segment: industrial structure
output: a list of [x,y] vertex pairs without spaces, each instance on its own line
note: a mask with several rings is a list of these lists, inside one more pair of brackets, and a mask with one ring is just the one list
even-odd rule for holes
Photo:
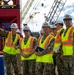
[[[20,2],[19,1],[21,0],[14,0],[13,5],[4,4],[4,5],[1,4],[3,1],[4,0],[0,0],[0,23],[0,28],[2,28],[7,31],[11,30],[10,29],[11,24],[13,23],[17,23],[18,25],[19,30],[20,28]],[[0,40],[0,50],[2,50],[3,41],[1,37]]]

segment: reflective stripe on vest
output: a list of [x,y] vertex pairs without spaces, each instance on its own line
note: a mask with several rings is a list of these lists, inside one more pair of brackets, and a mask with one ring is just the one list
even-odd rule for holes
[[8,34],[8,35],[5,41],[5,45],[3,51],[9,54],[13,54],[11,55],[17,54],[17,50],[15,49],[16,45],[18,39],[20,38],[18,34],[16,34],[15,39],[12,44],[12,32],[11,30]]
[[[21,43],[21,47],[23,54],[30,54],[31,50],[32,52],[34,48],[33,49],[33,45],[34,37],[32,37],[30,36],[26,44],[24,44],[24,38],[23,38]],[[26,58],[22,56],[21,55],[21,60],[29,60],[36,59],[36,55],[34,54],[33,53],[30,57]]]
[[40,36],[38,39],[38,46],[39,44],[40,39],[44,36]]
[[11,43],[11,45],[7,43],[5,43],[5,46],[13,48],[17,47],[15,46],[17,45],[12,45]]
[[27,48],[23,49],[22,47],[22,52],[29,52],[33,51],[33,48]]
[[72,42],[63,42],[63,44],[62,42],[63,46],[74,46],[74,43]]
[[[47,63],[45,62],[49,63],[53,63],[53,57],[52,59],[53,51],[52,51],[49,53],[41,56],[37,56],[36,61],[37,62],[42,62]],[[52,35],[50,35],[43,41],[45,42],[41,43],[42,39],[43,38],[40,39],[39,46],[45,49],[49,46],[47,45],[51,46],[50,45],[51,40],[54,38]]]
[[60,30],[59,29],[55,38],[54,47],[53,49],[56,53],[57,51],[57,50],[61,45],[61,38],[60,34],[63,29],[62,27]]
[[65,36],[64,37],[64,33],[63,33],[61,38],[62,40],[62,45],[63,55],[72,55],[73,53],[73,45],[74,47],[73,40],[73,35],[74,31],[73,33],[74,27],[70,27],[67,32]]

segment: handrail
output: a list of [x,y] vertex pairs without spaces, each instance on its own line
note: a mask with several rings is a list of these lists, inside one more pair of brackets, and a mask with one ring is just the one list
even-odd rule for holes
[[4,4],[6,5],[0,5],[1,6],[17,6],[15,5],[8,5]]

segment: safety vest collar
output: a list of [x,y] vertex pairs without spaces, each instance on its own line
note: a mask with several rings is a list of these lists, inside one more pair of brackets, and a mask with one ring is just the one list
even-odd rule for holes
[[12,38],[11,40],[12,36],[12,32],[11,30],[8,34],[7,39],[6,37],[5,43],[10,44],[12,44]]
[[40,38],[39,46],[40,46],[45,49],[49,42],[49,36],[50,38],[49,34],[43,42],[42,44],[42,39],[43,37]]
[[14,48],[16,47],[16,43],[19,37],[19,35],[17,33],[14,41],[12,44],[12,32],[11,30],[8,34],[8,38],[7,36],[5,43],[5,46],[9,47]]
[[33,49],[33,44],[34,38],[30,36],[26,44],[24,44],[24,40],[25,40],[23,37],[22,41],[21,48],[23,52],[31,52]]
[[74,28],[74,27],[71,26],[68,30],[65,36],[64,37],[64,32],[61,37],[62,41],[67,40],[72,40],[73,33],[72,35]]
[[71,27],[68,31],[68,32],[65,37],[63,33],[62,37],[62,45],[65,46],[73,46],[73,31],[74,27]]
[[[42,37],[39,44],[39,46],[45,49],[49,46],[47,45],[50,45],[50,41],[54,38],[50,33],[46,39],[45,39],[43,43],[41,43],[42,39]],[[50,52],[49,53],[49,54],[53,54],[53,51],[52,51]]]

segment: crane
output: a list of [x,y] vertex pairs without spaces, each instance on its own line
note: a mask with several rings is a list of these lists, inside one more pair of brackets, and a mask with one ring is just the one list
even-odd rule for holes
[[[50,8],[48,13],[46,17],[45,15],[45,21],[50,22],[48,23],[56,22],[56,21],[58,18],[67,0],[54,0],[53,4],[52,4],[51,8]],[[22,12],[23,16],[22,14],[23,18],[22,16],[22,21],[23,21],[27,13],[32,5],[34,1],[35,0],[33,0],[30,2],[27,1],[26,4],[23,9]],[[31,15],[30,16],[29,20],[34,17]],[[29,2],[30,4],[28,7]],[[27,7],[27,8],[26,9],[26,7]],[[23,12],[24,12],[24,13],[23,14]],[[29,21],[28,20],[28,22],[29,22]]]
[[64,6],[67,0],[54,0],[53,4],[52,5],[50,10],[49,11],[48,15],[44,17],[47,18],[44,20],[50,23],[55,22],[56,22]]
[[[31,2],[27,0],[27,1],[22,10],[21,11],[21,22],[23,22],[23,20],[24,20],[26,16],[29,11],[30,7],[33,5],[33,7],[26,21],[27,24],[36,14],[41,13],[39,12],[35,12],[35,11],[37,8],[41,0],[36,0],[38,1],[34,0],[31,0]],[[34,3],[34,5],[32,4]],[[29,6],[28,7],[28,5],[29,5]]]
[[23,21],[25,17],[28,12],[34,1],[35,0],[27,0],[27,1],[21,12],[22,19],[21,17],[22,20],[20,21]]

